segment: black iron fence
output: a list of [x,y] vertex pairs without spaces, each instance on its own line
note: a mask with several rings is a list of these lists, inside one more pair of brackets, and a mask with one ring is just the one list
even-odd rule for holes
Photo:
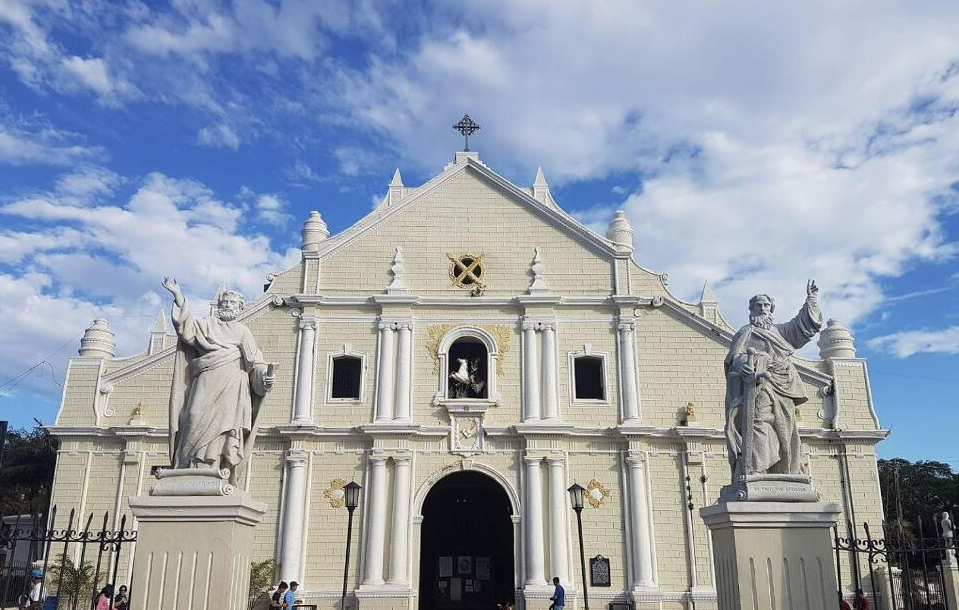
[[888,527],[884,524],[885,536],[880,536],[866,522],[861,526],[865,537],[860,538],[852,524],[847,524],[847,536],[841,537],[837,528],[834,535],[834,547],[838,582],[841,589],[853,590],[860,589],[872,600],[871,608],[882,610],[946,610],[951,592],[947,591],[942,574],[944,560],[955,561],[958,556],[955,538],[951,529],[944,536],[936,519],[931,519],[931,527],[921,518],[916,518],[916,532],[899,522]]
[[[6,556],[15,560],[0,567],[0,607],[15,605],[30,592],[33,582],[32,574],[37,570],[41,575],[39,597],[42,609],[71,610],[95,610],[97,593],[106,585],[116,583],[121,559],[124,553],[131,556],[138,532],[126,530],[127,516],[121,518],[117,529],[110,529],[110,515],[106,512],[97,526],[93,523],[95,516],[91,513],[84,522],[77,518],[75,510],[71,510],[65,523],[58,523],[57,508],[53,507],[48,522],[41,515],[18,516],[12,524],[0,529],[0,548],[7,549]],[[25,561],[16,561],[19,549],[22,554],[24,545],[27,549]],[[110,608],[114,607],[116,589],[110,601]]]

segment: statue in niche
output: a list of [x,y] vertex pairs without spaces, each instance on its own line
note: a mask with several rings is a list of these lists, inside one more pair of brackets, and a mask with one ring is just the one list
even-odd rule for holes
[[174,469],[197,469],[217,472],[235,485],[236,467],[249,456],[255,440],[258,411],[263,398],[273,387],[275,380],[274,365],[265,361],[248,327],[236,319],[245,307],[242,294],[231,290],[218,295],[217,316],[203,319],[190,312],[176,279],[164,278],[163,285],[173,296],[172,318],[178,339],[170,401],[170,441],[171,461]]
[[818,303],[818,287],[811,279],[807,284],[807,299],[799,313],[789,322],[774,325],[772,316],[775,306],[772,298],[763,294],[754,296],[749,303],[750,312],[749,323],[734,335],[731,347],[724,363],[727,383],[725,404],[728,453],[734,480],[745,480],[752,475],[805,475],[795,414],[797,406],[808,400],[803,382],[790,358],[794,351],[806,345],[818,332],[823,322]]

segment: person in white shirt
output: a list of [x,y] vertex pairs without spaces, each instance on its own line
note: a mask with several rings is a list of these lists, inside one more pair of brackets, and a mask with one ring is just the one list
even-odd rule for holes
[[27,595],[27,605],[25,606],[26,610],[40,610],[41,606],[41,594],[43,574],[42,570],[37,569],[32,571],[31,576],[31,583],[29,591]]

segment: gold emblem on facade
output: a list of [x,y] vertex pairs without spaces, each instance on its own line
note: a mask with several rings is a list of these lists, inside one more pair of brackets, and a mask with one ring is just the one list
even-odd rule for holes
[[596,508],[600,507],[610,495],[610,491],[599,481],[595,479],[591,479],[586,488],[586,498],[591,507]]
[[449,273],[450,278],[455,286],[463,288],[475,289],[478,288],[481,290],[486,287],[483,281],[483,276],[485,272],[483,261],[484,254],[463,254],[455,256],[451,254],[446,254],[451,262]]
[[346,481],[342,479],[333,479],[330,483],[329,487],[324,491],[324,497],[329,499],[331,507],[336,508],[343,508],[345,501],[345,493],[343,488],[346,486]]

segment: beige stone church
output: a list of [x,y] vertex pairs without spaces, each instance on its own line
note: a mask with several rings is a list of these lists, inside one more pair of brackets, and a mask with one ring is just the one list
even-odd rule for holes
[[[490,610],[499,602],[546,610],[553,575],[565,584],[570,607],[583,607],[578,534],[566,489],[575,482],[587,488],[582,522],[590,605],[630,601],[638,608],[716,608],[715,579],[709,535],[698,513],[731,479],[724,438],[724,362],[734,329],[724,320],[708,287],[694,304],[670,294],[666,274],[650,271],[634,260],[632,228],[620,212],[601,236],[562,211],[540,171],[531,187],[515,186],[484,163],[476,152],[459,152],[440,174],[421,186],[404,186],[398,170],[380,206],[344,232],[332,237],[317,211],[304,224],[301,263],[268,277],[263,295],[249,295],[242,315],[266,361],[276,363],[276,385],[261,403],[254,452],[239,473],[237,485],[270,508],[256,530],[256,560],[276,559],[279,579],[302,582],[299,597],[321,608],[339,608],[346,549],[347,510],[343,506],[343,486],[352,480],[363,486],[354,525],[347,586],[350,606],[423,610]],[[149,491],[157,468],[169,466],[168,411],[176,339],[165,314],[157,319],[142,353],[117,358],[108,321],[95,320],[70,363],[59,417],[51,430],[61,441],[53,497],[61,516],[74,507],[82,515],[109,512],[112,524],[129,513],[127,498]],[[843,521],[882,523],[875,445],[886,436],[874,411],[865,361],[856,357],[850,333],[832,319],[819,337],[821,360],[794,359],[810,400],[797,409],[806,467],[822,497],[843,507]],[[118,584],[129,581],[136,564],[123,557]],[[776,319],[789,319],[798,303],[782,305]]]

